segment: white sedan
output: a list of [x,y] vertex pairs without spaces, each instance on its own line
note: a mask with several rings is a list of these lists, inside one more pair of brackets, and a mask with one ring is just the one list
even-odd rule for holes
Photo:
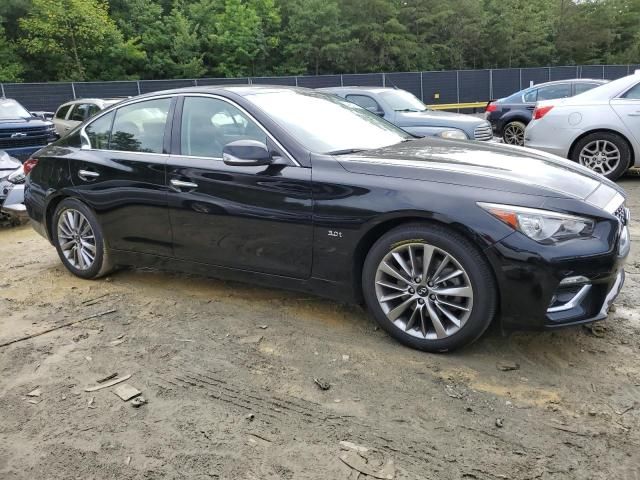
[[525,146],[555,154],[574,161],[612,180],[619,178],[629,167],[640,166],[640,69],[635,74],[613,81],[571,98],[538,102],[533,114],[533,119],[528,125],[525,131]]

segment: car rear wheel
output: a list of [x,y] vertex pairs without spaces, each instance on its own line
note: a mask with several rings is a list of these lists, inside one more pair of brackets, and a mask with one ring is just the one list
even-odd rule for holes
[[506,144],[522,146],[524,145],[524,137],[526,125],[522,122],[518,121],[512,121],[505,125],[503,129],[503,140]]
[[473,342],[486,330],[495,315],[497,290],[490,268],[483,256],[467,239],[448,229],[434,225],[411,224],[397,228],[381,237],[370,250],[366,258],[362,276],[363,292],[367,306],[379,324],[392,336],[407,346],[425,351],[440,352],[452,350]]
[[577,142],[573,150],[572,159],[584,166],[594,171],[603,175],[611,180],[617,180],[629,167],[631,159],[631,151],[629,146],[625,140],[617,134],[608,132],[596,132],[586,136]]
[[101,228],[93,211],[83,203],[75,199],[68,198],[62,201],[56,208],[52,224],[52,237],[60,258],[62,262],[69,271],[81,278],[90,279],[98,278],[109,273],[112,269]]

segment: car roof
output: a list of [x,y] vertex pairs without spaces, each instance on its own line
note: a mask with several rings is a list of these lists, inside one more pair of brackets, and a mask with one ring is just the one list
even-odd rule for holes
[[523,88],[521,91],[526,90],[532,88],[536,88],[553,85],[567,83],[594,83],[605,84],[609,82],[609,80],[598,79],[576,78],[568,79],[549,81],[551,82],[538,83],[528,87]]
[[359,91],[371,93],[381,93],[386,91],[399,90],[391,87],[384,87],[350,86],[341,86],[339,87],[327,87],[316,89],[319,91],[332,92],[330,93],[339,92]]
[[122,101],[130,97],[114,98],[93,98],[91,97],[87,98],[79,98],[65,102],[59,106],[64,106],[82,103],[92,102],[95,103],[108,103],[110,104]]

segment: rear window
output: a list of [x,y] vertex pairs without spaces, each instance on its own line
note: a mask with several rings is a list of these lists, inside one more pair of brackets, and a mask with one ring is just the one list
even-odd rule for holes
[[67,114],[67,113],[71,107],[71,105],[64,105],[60,107],[59,108],[55,114],[55,118],[61,119],[65,119]]

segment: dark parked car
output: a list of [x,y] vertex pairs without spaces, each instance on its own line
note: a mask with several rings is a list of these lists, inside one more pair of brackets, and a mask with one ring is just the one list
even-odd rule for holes
[[356,104],[380,116],[411,134],[419,137],[434,136],[450,139],[487,141],[493,139],[491,127],[486,120],[474,116],[428,109],[419,99],[409,92],[394,88],[370,87],[332,87],[319,89],[320,91],[332,93]]
[[427,351],[447,351],[479,338],[499,311],[504,328],[553,328],[604,319],[624,280],[623,262],[629,251],[628,215],[623,190],[601,176],[550,156],[501,145],[433,138],[416,139],[371,112],[338,97],[311,90],[281,87],[246,86],[218,88],[197,87],[147,94],[110,107],[25,162],[27,210],[35,229],[51,241],[68,271],[82,278],[98,278],[120,265],[164,267],[316,293],[344,301],[364,302],[383,328],[402,343]]
[[491,124],[494,134],[502,138],[505,143],[515,145],[524,145],[524,134],[525,128],[531,120],[534,108],[537,101],[571,97],[579,94],[606,83],[606,80],[588,79],[574,79],[557,81],[539,84],[517,92],[508,97],[492,101],[486,106],[485,117]]
[[39,116],[34,116],[15,100],[6,98],[0,98],[0,150],[4,150],[11,156],[23,160],[39,149],[58,138],[53,123]]

